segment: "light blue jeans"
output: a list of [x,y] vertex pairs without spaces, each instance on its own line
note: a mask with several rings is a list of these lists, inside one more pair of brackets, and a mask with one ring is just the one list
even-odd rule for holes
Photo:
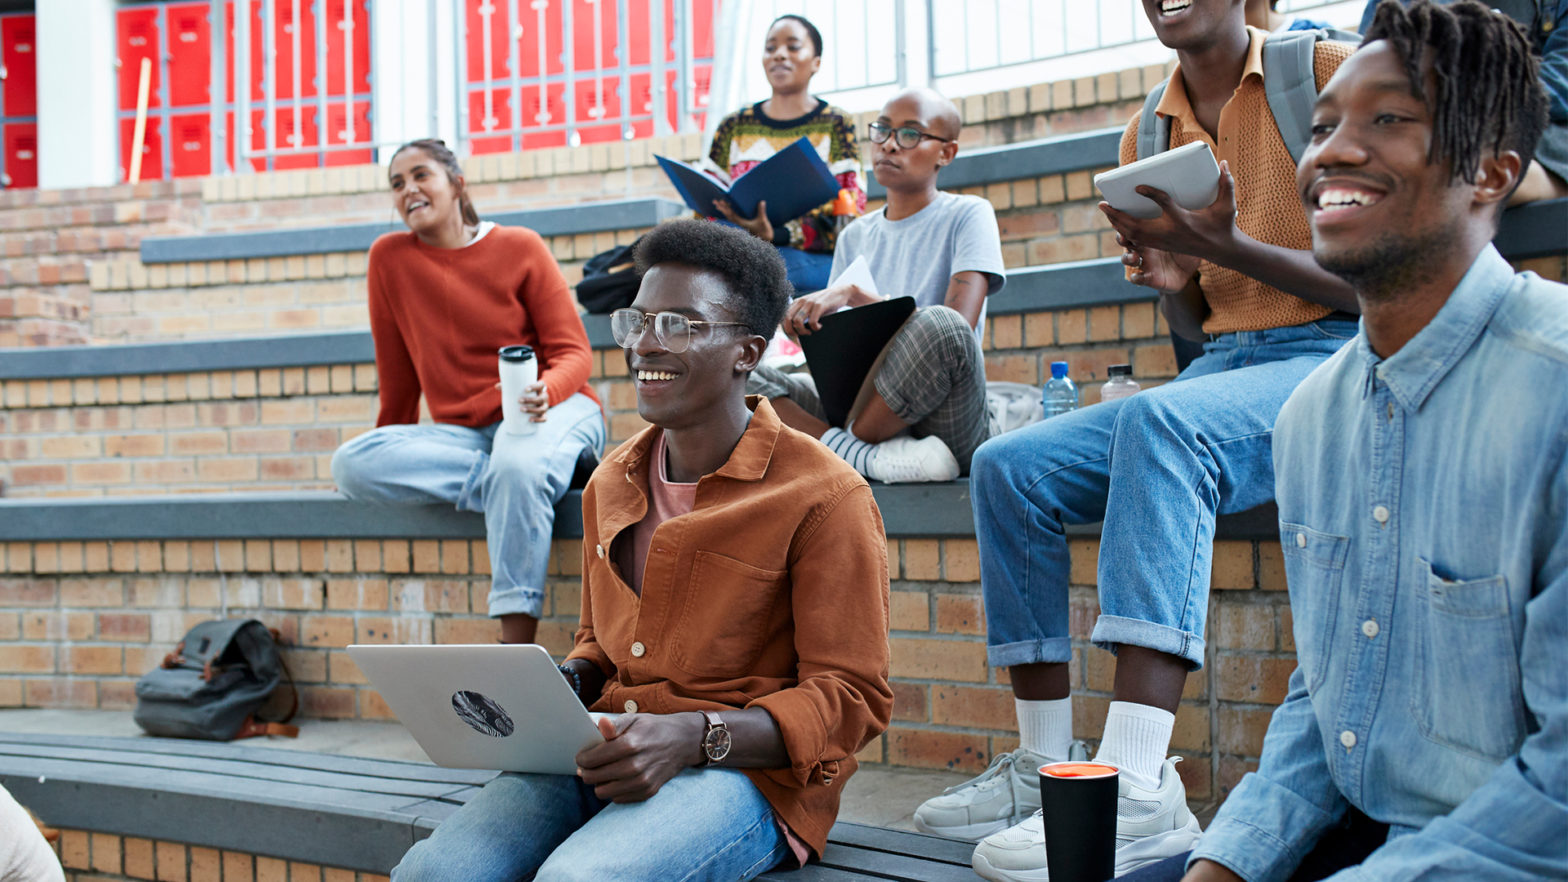
[[520,613],[540,616],[552,538],[555,505],[565,494],[581,452],[601,453],[606,438],[602,411],[592,399],[578,392],[552,409],[531,435],[513,435],[498,431],[500,423],[477,429],[447,424],[385,425],[346,442],[334,454],[330,468],[339,490],[351,499],[394,504],[452,503],[460,511],[484,512],[492,578],[487,611],[492,616]]
[[1120,643],[1141,646],[1183,658],[1195,669],[1201,667],[1216,515],[1243,511],[1273,500],[1272,429],[1284,402],[1306,375],[1357,333],[1355,321],[1327,319],[1299,326],[1216,336],[1176,380],[1119,401],[1100,403],[991,439],[973,455],[971,481],[988,635],[988,661],[994,667],[1071,660],[1068,593],[1070,564],[1065,526],[1103,521],[1098,567],[1100,614],[1090,639],[1112,652]]
[[790,852],[769,804],[744,774],[732,769],[687,769],[668,781],[650,800],[616,804],[603,802],[575,776],[505,774],[488,783],[475,798],[441,823],[430,837],[414,845],[391,874],[392,882],[512,882],[532,878],[542,882],[632,880],[655,882],[744,882],[774,867]]

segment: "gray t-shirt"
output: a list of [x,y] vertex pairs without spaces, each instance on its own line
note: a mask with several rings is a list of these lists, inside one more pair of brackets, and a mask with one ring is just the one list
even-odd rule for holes
[[[829,282],[837,279],[857,257],[864,255],[882,297],[913,296],[918,306],[943,305],[951,277],[958,272],[978,271],[987,275],[987,297],[1001,289],[1005,282],[998,227],[991,204],[981,197],[940,192],[931,203],[912,216],[896,221],[887,220],[884,209],[865,215],[846,227],[837,240]],[[986,310],[983,304],[975,332],[983,345]]]

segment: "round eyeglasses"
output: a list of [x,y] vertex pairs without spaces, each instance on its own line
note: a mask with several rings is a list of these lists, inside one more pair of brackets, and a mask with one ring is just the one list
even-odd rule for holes
[[923,132],[911,126],[893,127],[878,122],[868,123],[868,132],[870,140],[879,144],[886,142],[891,135],[897,144],[902,149],[915,149],[925,138],[951,144],[954,140]]
[[670,353],[682,353],[688,349],[694,336],[696,328],[704,326],[746,326],[741,322],[703,321],[690,319],[681,314],[672,312],[661,312],[650,315],[634,308],[616,309],[611,315],[611,331],[616,344],[624,348],[632,348],[647,326],[651,325],[656,339]]

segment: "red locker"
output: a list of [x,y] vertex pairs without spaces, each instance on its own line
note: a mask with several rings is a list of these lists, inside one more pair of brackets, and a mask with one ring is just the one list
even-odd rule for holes
[[714,26],[717,15],[718,0],[692,0],[691,7],[693,19],[693,59],[712,59],[714,55]]
[[0,115],[11,117],[32,117],[37,115],[35,17],[31,15],[0,16],[0,66],[4,71],[3,84],[0,84]]
[[620,140],[622,127],[620,79],[607,77],[597,85],[592,80],[576,83],[574,90],[574,110],[577,122],[576,129],[580,138],[580,143],[601,143]]
[[[654,114],[655,108],[651,74],[633,74],[631,78],[631,115],[635,117]],[[665,83],[666,122],[673,128],[678,114],[677,72],[673,70],[666,70],[664,75]],[[637,124],[638,137],[651,136],[653,130],[652,122],[648,122],[645,132],[642,124]]]
[[[617,67],[617,5],[615,0],[573,0],[573,68],[577,71],[608,70]],[[593,25],[596,6],[599,10],[600,26],[596,35]],[[596,36],[599,43],[600,61],[596,69],[594,53]]]
[[249,8],[249,78],[251,85],[250,101],[254,104],[264,101],[263,86],[264,82],[263,27],[262,19],[263,5],[262,0],[242,0],[238,3],[230,1],[226,15],[227,28],[226,41],[227,75],[226,100],[231,103],[235,101],[235,79],[237,68],[235,43],[237,31],[236,18],[242,5]]
[[370,30],[366,0],[325,0],[326,10],[327,74],[326,89],[330,96],[344,95],[345,35],[348,39],[349,58],[352,62],[352,74],[351,91],[356,94],[368,93],[370,89]]
[[[162,122],[160,118],[148,115],[146,122],[139,181],[163,180],[162,151]],[[120,122],[120,139],[121,181],[129,181],[131,152],[133,144],[135,125],[135,118],[122,118]]]
[[4,161],[4,178],[0,184],[9,189],[35,188],[38,184],[37,123],[19,123],[5,126],[0,136],[3,145]]
[[664,17],[664,59],[666,63],[674,62],[676,57],[672,47],[674,43],[674,20],[671,0],[631,0],[628,7],[628,32],[630,44],[627,48],[629,65],[646,65],[650,63],[651,4],[657,3],[662,9]]
[[540,92],[536,86],[525,86],[522,92],[522,113],[521,126],[525,131],[521,144],[524,149],[566,146],[567,138],[564,129],[547,132],[526,133],[528,129],[546,126],[562,126],[566,122],[565,87],[563,83],[547,84],[545,100],[542,106]]
[[[288,100],[297,97],[314,97],[316,93],[316,32],[311,0],[274,0],[276,61],[274,72],[278,100]],[[295,41],[296,32],[298,37],[299,76],[297,84],[294,78]],[[299,5],[299,22],[294,20],[294,5]]]
[[159,88],[162,65],[158,53],[159,34],[157,6],[121,8],[117,13],[117,75],[119,87],[119,109],[124,110],[136,110],[142,58],[151,59],[148,107],[160,107]]
[[[198,106],[211,104],[211,40],[208,16],[209,6],[205,3],[186,3],[166,6],[166,22],[168,33],[168,52],[170,104],[174,107]],[[180,165],[176,160],[176,175]]]
[[[520,36],[517,42],[519,62],[518,76],[526,78],[562,73],[565,68],[562,62],[563,46],[562,36],[563,4],[569,0],[522,0],[519,4]],[[541,70],[539,38],[542,31],[545,41],[544,62]]]
[[[508,49],[510,45],[508,3],[504,0],[470,0],[466,5],[466,38],[465,45],[467,80],[469,84],[490,83],[507,80],[510,75]],[[485,61],[485,38],[487,21],[489,37],[490,61],[488,70]]]
[[[367,101],[353,102],[353,131],[349,131],[348,118],[345,112],[346,104],[342,101],[329,103],[327,109],[327,141],[328,145],[360,143],[369,141],[371,134],[369,115],[370,105]],[[333,151],[325,153],[325,164],[329,166],[368,164],[373,161],[371,151],[367,150]]]
[[[274,148],[278,150],[315,147],[319,145],[317,121],[317,110],[313,103],[301,107],[299,117],[300,131],[295,130],[295,115],[292,108],[277,107],[275,118]],[[272,167],[276,170],[318,167],[321,163],[319,153],[277,155],[274,159]],[[258,130],[256,134],[262,138],[255,146],[259,149],[265,145],[264,134]]]
[[[238,145],[241,143],[235,131],[236,112],[226,113],[228,155],[229,169],[239,171],[242,167],[238,160]],[[252,149],[260,149],[264,146],[263,119],[263,110],[256,109],[250,112],[252,132]],[[265,159],[253,157],[249,160],[252,171],[266,171]]]
[[[473,154],[504,152],[512,150],[512,135],[482,137],[485,132],[508,130],[512,124],[511,91],[505,88],[489,89],[491,104],[490,112],[487,117],[485,106],[485,94],[483,90],[469,92],[469,131],[471,139],[470,147]],[[524,126],[531,125],[525,121]]]
[[170,123],[173,134],[171,142],[173,177],[205,176],[211,173],[211,120],[206,112],[171,116]]

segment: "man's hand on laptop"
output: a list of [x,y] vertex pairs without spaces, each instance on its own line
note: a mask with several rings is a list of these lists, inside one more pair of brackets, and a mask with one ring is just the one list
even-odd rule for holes
[[871,295],[853,283],[834,286],[793,300],[787,308],[781,327],[792,340],[820,329],[820,319],[845,307],[865,305],[882,299]]
[[699,765],[705,760],[701,745],[706,722],[699,712],[672,714],[627,714],[612,718],[602,718],[597,722],[606,742],[585,749],[576,756],[579,778],[593,787],[597,797],[619,803],[638,802],[650,798],[669,780],[684,769]]

